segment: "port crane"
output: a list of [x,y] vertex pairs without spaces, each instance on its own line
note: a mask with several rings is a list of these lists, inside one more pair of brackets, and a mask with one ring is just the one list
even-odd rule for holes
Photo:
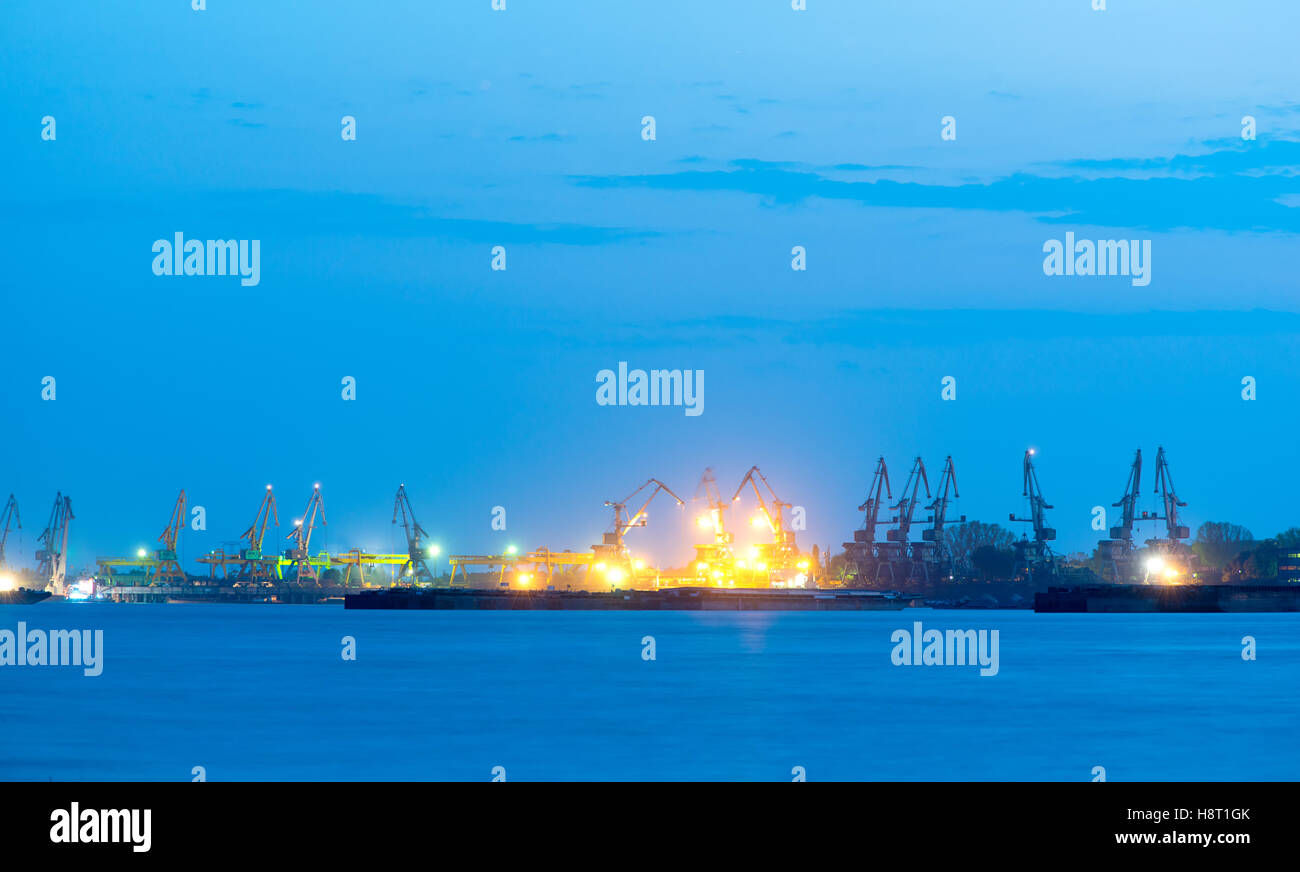
[[67,542],[70,521],[75,519],[72,510],[70,498],[58,492],[46,526],[40,537],[36,558],[38,565],[38,577],[45,579],[49,587],[57,593],[63,593],[66,578]]
[[1111,572],[1115,582],[1124,583],[1130,580],[1135,571],[1134,548],[1132,542],[1133,528],[1137,518],[1137,502],[1139,498],[1142,466],[1142,457],[1140,447],[1135,453],[1123,498],[1112,505],[1121,509],[1120,525],[1109,528],[1110,538],[1099,543],[1101,554]]
[[1034,449],[1026,449],[1023,461],[1023,496],[1029,500],[1029,518],[1019,518],[1012,512],[1008,519],[1013,522],[1028,522],[1032,525],[1033,539],[1023,538],[1015,543],[1016,561],[1015,576],[1031,579],[1038,570],[1045,569],[1050,574],[1055,573],[1055,560],[1050,548],[1046,543],[1056,539],[1056,530],[1047,526],[1045,511],[1054,508],[1044,499],[1033,462]]
[[[674,492],[658,479],[650,478],[631,494],[620,501],[605,501],[604,506],[614,508],[613,533],[604,533],[604,541],[597,554],[604,554],[615,561],[628,562],[630,555],[624,543],[624,536],[632,527],[644,527],[647,523],[646,510],[655,497],[662,491],[668,493],[676,502],[679,507],[685,504]],[[643,491],[651,485],[655,485],[649,496],[635,513],[629,517],[625,516],[627,505]]]
[[248,543],[247,547],[240,550],[239,556],[242,562],[239,575],[242,580],[266,582],[272,582],[275,578],[276,574],[273,568],[279,564],[275,559],[268,560],[263,555],[263,543],[268,523],[273,523],[278,528],[278,511],[272,485],[268,484],[255,519],[248,529],[243,532],[240,538]]
[[293,542],[293,546],[285,551],[285,556],[293,563],[297,582],[319,584],[319,576],[309,557],[309,549],[312,534],[318,515],[322,526],[326,526],[327,522],[324,515],[323,502],[320,491],[320,485],[316,483],[302,518],[294,521],[294,529],[285,538]]
[[860,581],[867,577],[869,568],[874,567],[878,556],[875,541],[883,490],[885,499],[892,500],[886,463],[883,456],[879,458],[867,499],[857,509],[865,513],[862,529],[854,530],[854,542],[843,543],[848,560],[852,563],[855,577]]
[[[732,498],[733,502],[738,501],[746,485],[750,485],[754,491],[759,507],[761,518],[769,528],[774,538],[774,544],[779,551],[793,551],[795,547],[795,534],[785,528],[784,515],[785,509],[790,508],[790,504],[779,499],[770,485],[757,466],[752,466],[741,482]],[[770,501],[765,501],[761,490],[757,484],[761,480],[770,497]]]
[[177,548],[180,534],[186,522],[187,499],[185,492],[182,488],[175,503],[167,525],[157,541],[162,546],[154,551],[155,562],[154,579],[157,584],[183,584],[186,580],[186,574],[179,564]]
[[725,528],[725,513],[729,506],[721,497],[712,468],[705,468],[694,498],[706,500],[709,512],[696,519],[699,528],[712,531],[712,542],[695,544],[696,558],[696,575],[702,577],[709,577],[720,580],[733,574],[735,567],[735,558],[732,546],[735,536]]
[[[932,513],[927,527],[922,530],[922,542],[912,546],[928,583],[932,567],[943,575],[952,577],[954,569],[949,547],[945,538],[945,527],[949,505],[955,499],[959,498],[952,456],[947,456],[934,499],[926,508]],[[965,516],[961,516],[960,521],[965,522]]]
[[404,486],[402,483],[396,493],[392,523],[397,525],[399,514],[406,540],[408,552],[407,559],[400,571],[402,576],[412,575],[415,584],[433,584],[434,577],[426,562],[427,547],[424,543],[428,535],[416,519]]
[[1178,509],[1188,505],[1177,497],[1163,447],[1158,447],[1157,458],[1155,492],[1160,493],[1164,514],[1155,518],[1166,522],[1167,542],[1173,544],[1190,536],[1190,528],[1179,524]]
[[0,513],[0,570],[6,566],[6,558],[5,549],[9,533],[13,530],[21,530],[21,520],[15,496],[11,492],[3,509]]
[[897,526],[886,531],[886,542],[878,544],[877,548],[882,558],[877,567],[877,579],[887,572],[891,582],[908,581],[912,572],[912,563],[910,549],[910,532],[916,508],[920,500],[919,493],[923,485],[926,499],[932,499],[923,459],[917,457],[901,492],[899,502],[891,508],[898,513],[890,520]]

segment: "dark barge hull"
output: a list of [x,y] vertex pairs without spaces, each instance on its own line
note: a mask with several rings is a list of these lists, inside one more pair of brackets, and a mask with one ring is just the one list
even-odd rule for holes
[[908,598],[867,591],[851,591],[683,588],[648,591],[633,590],[608,592],[393,588],[347,594],[344,609],[439,610],[645,610],[749,611],[899,610],[911,602]]
[[24,588],[19,588],[14,590],[0,591],[0,605],[25,605],[37,603],[50,598],[51,594],[47,591]]
[[1161,612],[1188,613],[1282,612],[1300,612],[1300,584],[1292,585],[1102,585],[1082,587],[1056,587],[1035,594],[1034,611],[1041,613],[1143,613]]

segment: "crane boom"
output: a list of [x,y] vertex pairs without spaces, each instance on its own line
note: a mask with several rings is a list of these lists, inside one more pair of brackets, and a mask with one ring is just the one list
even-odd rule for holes
[[185,523],[187,506],[186,492],[182,488],[175,503],[167,525],[156,541],[162,546],[154,551],[157,564],[155,580],[160,583],[183,583],[186,579],[185,573],[179,564],[177,549],[180,533]]
[[890,488],[886,463],[883,456],[878,458],[877,468],[873,476],[872,485],[867,498],[857,509],[866,512],[863,529],[865,534],[861,540],[866,542],[874,542],[875,538],[879,512],[881,505],[881,489],[885,492],[886,499],[892,499],[892,492]]
[[1140,447],[1136,452],[1126,487],[1125,493],[1121,500],[1113,504],[1114,507],[1122,507],[1121,526],[1110,528],[1110,536],[1112,540],[1131,540],[1133,526],[1136,516],[1136,506],[1140,491],[1140,483],[1142,463]]
[[955,470],[952,457],[948,455],[946,459],[934,500],[926,509],[932,512],[931,526],[922,531],[924,540],[943,544],[943,535],[948,506],[952,499],[959,498],[955,476]]
[[901,492],[899,503],[891,508],[899,512],[895,519],[897,528],[887,531],[887,539],[894,542],[905,543],[909,541],[910,529],[918,502],[920,486],[924,485],[926,498],[931,498],[927,475],[922,459],[917,457]]
[[[791,544],[792,534],[784,528],[784,510],[792,505],[779,499],[760,469],[756,465],[751,467],[733,495],[733,502],[738,501],[746,485],[751,485],[757,499],[761,513],[772,533],[776,544],[781,545]],[[770,495],[770,502],[775,511],[770,510],[758,485],[760,479]]]
[[9,533],[14,529],[21,530],[21,521],[15,496],[11,492],[0,516],[0,569],[6,565],[5,547]]
[[706,467],[696,492],[696,499],[700,498],[701,492],[709,508],[709,514],[700,518],[698,522],[702,528],[713,529],[714,545],[725,546],[733,542],[733,535],[725,528],[725,514],[728,504],[722,500],[712,469]]
[[262,555],[263,543],[268,523],[272,522],[278,527],[278,511],[272,487],[269,483],[266,487],[266,491],[254,521],[240,537],[249,543],[248,548],[243,550],[241,557],[248,559],[260,559]]

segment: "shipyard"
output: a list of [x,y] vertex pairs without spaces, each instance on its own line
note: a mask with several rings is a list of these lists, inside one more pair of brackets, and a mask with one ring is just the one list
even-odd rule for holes
[[[5,553],[11,534],[23,528],[17,500],[11,493],[0,516],[0,603],[36,603],[45,600],[177,603],[343,604],[348,609],[623,610],[864,610],[923,606],[942,609],[1032,609],[1041,613],[1152,611],[1296,611],[1300,588],[1300,541],[1250,541],[1227,525],[1203,524],[1193,542],[1165,449],[1157,448],[1151,510],[1142,510],[1143,454],[1137,448],[1128,469],[1114,525],[1104,527],[1091,555],[1058,555],[1034,448],[1024,451],[1020,466],[1020,511],[1007,512],[1007,523],[1024,527],[1019,536],[998,524],[972,520],[954,510],[960,496],[955,459],[946,456],[933,486],[923,457],[913,458],[898,489],[885,457],[878,457],[856,517],[842,512],[848,534],[840,549],[799,542],[805,509],[782,498],[760,466],[750,466],[734,489],[723,492],[712,469],[705,469],[690,500],[653,476],[621,498],[602,501],[609,524],[599,540],[584,550],[506,547],[499,553],[461,553],[444,548],[420,523],[405,483],[397,487],[388,521],[406,547],[387,552],[358,547],[331,550],[313,544],[327,524],[322,484],[312,484],[303,509],[281,533],[280,507],[273,486],[267,485],[237,542],[206,550],[194,559],[198,573],[184,568],[180,550],[192,510],[185,490],[179,491],[153,548],[94,558],[94,569],[69,566],[69,541],[77,519],[70,495],[57,493],[34,552],[35,568],[18,567]],[[634,547],[655,503],[664,503],[693,519],[692,559],[666,567]],[[1267,548],[1274,550],[1272,577],[1260,571],[1259,556]],[[1138,524],[1156,524],[1158,534],[1141,540]],[[735,531],[747,528],[749,542],[741,543]],[[733,520],[745,508],[749,518]]]

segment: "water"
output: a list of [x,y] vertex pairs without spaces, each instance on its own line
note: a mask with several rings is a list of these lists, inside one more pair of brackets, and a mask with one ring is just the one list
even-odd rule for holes
[[[104,629],[105,669],[96,679],[75,668],[0,667],[0,778],[32,780],[190,780],[193,767],[204,766],[209,780],[490,779],[493,766],[504,766],[509,779],[790,779],[793,766],[805,767],[809,780],[1090,780],[1093,766],[1104,766],[1109,780],[1299,780],[1300,636],[1296,615],[1038,615],[1021,611],[931,611],[844,613],[423,612],[345,611],[339,606],[43,604],[0,608],[0,628]],[[890,663],[891,633],[918,620],[933,628],[999,629],[1000,673],[987,678],[971,667],[897,667]],[[1241,638],[1258,639],[1258,661],[1242,661]],[[345,634],[357,640],[357,661],[340,658]],[[642,637],[655,637],[657,660],[642,661]]]

